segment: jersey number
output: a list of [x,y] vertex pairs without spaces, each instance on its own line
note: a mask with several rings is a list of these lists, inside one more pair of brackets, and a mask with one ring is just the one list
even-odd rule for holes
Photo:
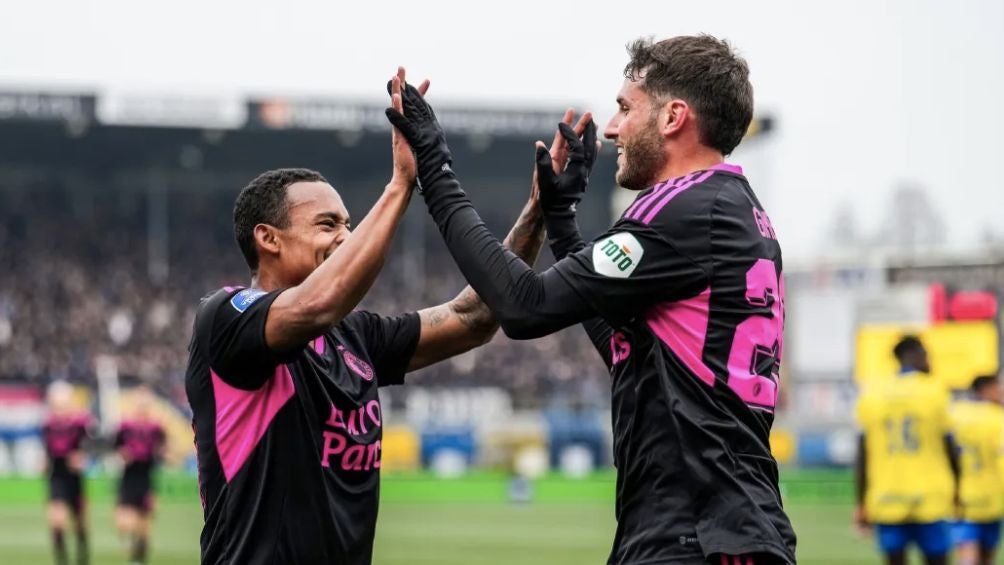
[[891,418],[887,418],[884,420],[887,442],[887,453],[892,454],[914,453],[920,449],[920,440],[917,433],[916,426],[916,419],[912,416],[907,415],[901,419]]
[[728,383],[741,399],[752,406],[771,410],[776,406],[779,378],[778,373],[783,343],[784,297],[784,282],[777,272],[775,262],[760,258],[746,274],[746,299],[749,305],[758,308],[769,308],[769,314],[752,314],[737,326],[728,362],[729,377]]

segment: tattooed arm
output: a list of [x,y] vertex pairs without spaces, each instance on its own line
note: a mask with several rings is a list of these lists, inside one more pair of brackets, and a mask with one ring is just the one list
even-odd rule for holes
[[[419,311],[421,323],[421,336],[407,370],[412,371],[465,352],[488,342],[500,327],[489,309],[472,288],[468,286],[450,302]],[[533,191],[529,200],[504,242],[504,246],[532,266],[538,255],[544,239],[544,229],[535,182]]]

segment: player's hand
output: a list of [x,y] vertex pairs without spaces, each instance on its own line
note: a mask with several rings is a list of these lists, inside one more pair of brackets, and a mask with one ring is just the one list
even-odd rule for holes
[[[416,159],[418,180],[424,185],[428,185],[443,172],[448,171],[452,158],[446,140],[445,134],[435,115],[434,111],[424,98],[424,90],[400,80],[399,94],[401,102],[400,106],[393,106],[385,110],[388,119],[407,141]],[[394,79],[387,85],[393,100],[394,92]],[[397,79],[404,77],[404,69],[400,67]],[[421,85],[427,90],[428,80]]]
[[554,216],[565,215],[574,215],[576,206],[581,200],[588,183],[588,179],[598,151],[598,145],[596,137],[596,126],[590,113],[584,113],[578,124],[579,131],[569,125],[571,112],[566,112],[567,121],[563,119],[559,125],[555,140],[549,151],[542,142],[537,142],[536,159],[536,178],[540,193],[541,206],[546,214]]
[[[549,152],[552,159],[553,168],[556,173],[560,173],[565,167],[568,160],[569,151],[569,147],[561,133],[560,129],[556,129]],[[586,125],[592,120],[592,116],[591,112],[585,112],[578,120],[572,128],[576,135],[580,137],[583,135]],[[561,122],[571,126],[575,116],[574,107],[566,110]],[[596,144],[596,150],[599,151],[601,143],[597,139]]]
[[[396,127],[392,127],[392,146],[393,168],[391,183],[395,183],[412,188],[416,185],[417,169],[414,153],[408,142]],[[397,74],[390,80],[389,89],[391,97],[391,107],[398,112],[404,112],[402,96],[402,85],[406,84],[404,67],[399,67]],[[419,93],[424,96],[431,84],[426,79],[418,88]]]
[[869,535],[873,529],[867,518],[867,516],[863,507],[859,505],[855,507],[854,518],[854,525],[858,533],[862,535]]
[[[548,150],[551,156],[552,162],[555,172],[560,172],[564,167],[567,160],[567,147],[560,133],[560,130],[556,130],[555,136],[549,149]],[[531,193],[529,202],[535,205],[539,205],[539,183],[537,174],[536,157],[536,150],[532,174]],[[570,108],[566,110],[561,122],[571,125],[574,116],[574,109]],[[573,129],[580,135],[584,124],[583,118],[587,117],[585,114]],[[535,148],[540,147],[544,142],[536,141]]]

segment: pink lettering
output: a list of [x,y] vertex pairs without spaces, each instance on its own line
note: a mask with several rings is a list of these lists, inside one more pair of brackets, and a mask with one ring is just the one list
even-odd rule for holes
[[381,466],[380,455],[381,445],[381,441],[377,439],[377,441],[369,445],[367,451],[366,469],[379,469]]
[[331,413],[326,423],[330,427],[345,429],[345,425],[342,412],[333,405],[332,405],[331,409]]
[[382,424],[380,410],[380,406],[379,401],[375,400],[370,400],[367,404],[365,409],[370,419],[376,426],[380,426]]
[[775,263],[767,259],[759,259],[747,273],[747,302],[752,306],[761,308],[770,306],[769,315],[753,314],[737,326],[728,362],[729,377],[728,384],[742,400],[752,405],[770,410],[774,408],[777,400],[779,363],[782,349],[784,312],[783,308],[784,290],[783,279],[778,276]]
[[[345,412],[332,405],[329,417],[326,421],[326,425],[341,431],[323,431],[324,445],[321,458],[322,467],[329,468],[336,464],[342,469],[348,471],[367,471],[380,468],[381,446],[380,440],[358,444],[351,439],[374,431],[378,431],[383,422],[379,400],[370,400],[364,406]],[[332,456],[340,456],[340,463],[333,463]]]
[[325,444],[322,454],[322,459],[321,463],[324,468],[330,468],[330,456],[340,454],[346,449],[346,440],[340,433],[329,431],[324,431],[323,434]]
[[615,332],[612,336],[610,342],[612,364],[615,365],[623,361],[627,360],[631,353],[631,346],[625,335],[621,332]]
[[353,445],[346,450],[342,458],[341,466],[343,470],[362,470],[362,464],[364,456],[366,452],[366,447],[362,445]]
[[753,210],[753,215],[759,231],[762,236],[769,239],[777,239],[775,231],[769,218],[766,213],[754,207]]
[[356,425],[357,410],[353,410],[349,412],[347,432],[353,436],[359,435],[359,431]]

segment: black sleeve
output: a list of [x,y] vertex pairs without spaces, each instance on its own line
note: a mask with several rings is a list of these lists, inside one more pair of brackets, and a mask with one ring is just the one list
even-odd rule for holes
[[709,285],[709,276],[704,267],[681,250],[679,245],[667,241],[649,226],[630,220],[620,220],[605,234],[589,245],[555,264],[554,268],[596,313],[606,321],[615,325],[626,322],[658,303],[696,296]]
[[582,237],[574,213],[560,214],[544,212],[544,220],[549,246],[556,260],[560,260],[569,254],[574,253],[584,248],[587,244]]
[[123,446],[125,442],[124,428],[120,427],[116,432],[113,441],[113,448],[119,448]]
[[265,337],[265,326],[270,306],[282,291],[266,293],[257,289],[247,288],[228,295],[222,300],[215,298],[210,300],[211,311],[207,312],[207,343],[210,366],[223,381],[234,387],[245,390],[257,390],[273,375],[276,367],[293,359],[300,352],[296,350],[285,353],[276,352],[268,348]]
[[[701,266],[678,252],[647,225],[619,222],[607,237],[565,258],[543,273],[537,274],[514,254],[505,250],[485,226],[454,176],[446,173],[424,192],[426,203],[451,253],[465,277],[495,314],[507,336],[517,339],[529,339],[548,334],[599,315],[611,322],[629,319],[643,307],[676,294],[683,296],[697,294],[702,285],[707,285],[707,275]],[[628,243],[638,244],[633,250]]]
[[404,383],[404,377],[419,340],[421,329],[420,316],[416,313],[410,313],[395,317],[382,316],[369,312],[356,310],[347,316],[342,322],[352,328],[363,336],[367,353],[374,365],[378,386],[397,385]]
[[[556,260],[560,261],[570,254],[575,253],[586,247],[587,243],[582,238],[574,213],[563,214],[545,213],[545,222],[548,238],[548,244]],[[585,321],[582,325],[587,335],[608,368],[612,367],[612,361],[610,347],[610,339],[614,332],[613,328],[601,318],[597,317]]]
[[602,319],[597,317],[587,320],[582,323],[583,328],[590,340],[604,362],[608,369],[612,366],[611,341],[614,331],[613,327],[611,326]]

